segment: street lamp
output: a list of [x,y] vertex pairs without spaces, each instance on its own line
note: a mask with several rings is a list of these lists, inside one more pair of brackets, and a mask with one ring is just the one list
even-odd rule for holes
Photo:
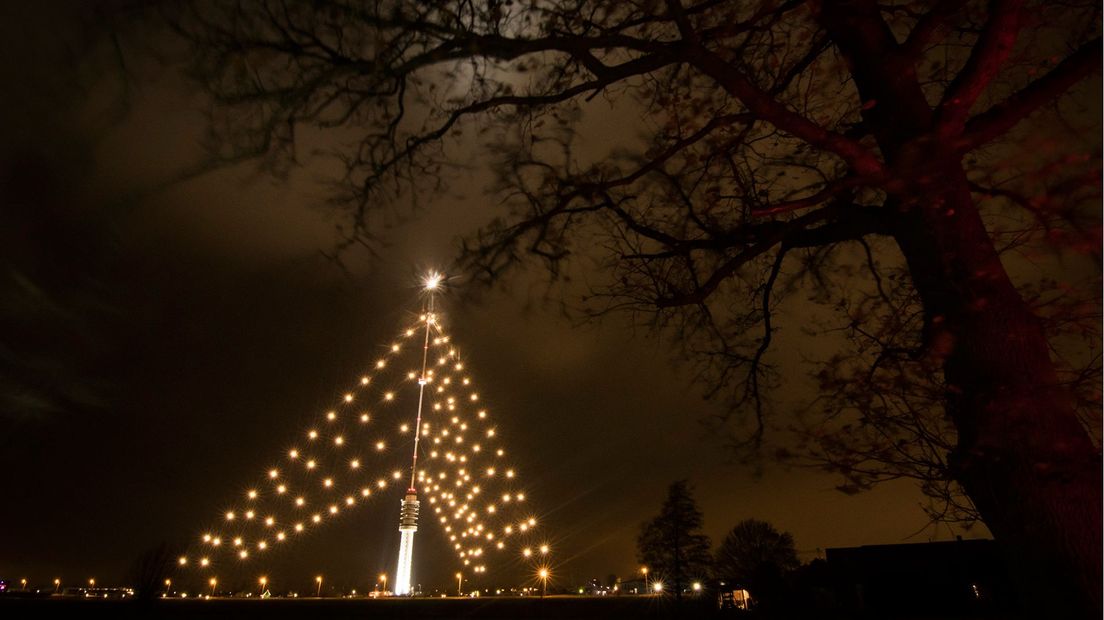
[[59,592],[61,582],[60,578],[56,578],[54,579],[55,589],[55,593]]
[[462,596],[462,575],[461,571],[456,573],[456,577],[458,580],[458,596]]
[[164,584],[166,589],[166,593],[170,592],[171,586],[171,579],[168,578],[164,580]]
[[25,578],[21,579],[21,588],[24,590],[26,590],[27,586],[27,580],[28,579]]
[[211,587],[211,596],[215,596],[215,590],[217,583],[218,583],[217,578],[213,577],[209,579],[209,583]]
[[321,596],[321,589],[323,581],[323,577],[320,575],[316,576],[315,580],[317,584],[317,589],[316,596],[319,597]]
[[545,597],[547,588],[547,582],[549,575],[549,569],[542,567],[538,574],[542,582],[542,592],[541,596],[542,600]]
[[262,576],[259,578],[260,590],[260,594],[263,595],[268,581],[266,576]]
[[90,578],[89,581],[89,586],[91,587],[95,587],[95,578]]
[[386,595],[387,589],[386,590],[387,578],[387,574],[382,572],[379,576],[379,581],[382,582],[382,586],[383,594]]
[[646,595],[648,588],[648,577],[647,579],[648,572],[648,568],[642,566],[641,571],[643,575],[644,585],[644,592]]

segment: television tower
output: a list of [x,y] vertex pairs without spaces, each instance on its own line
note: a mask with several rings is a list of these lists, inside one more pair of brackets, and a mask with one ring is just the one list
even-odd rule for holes
[[414,440],[410,484],[401,503],[399,529],[401,538],[395,580],[395,594],[401,596],[412,594],[411,578],[414,541],[414,535],[417,530],[417,521],[419,506],[415,484],[418,453],[418,444],[421,433],[421,417],[424,399],[424,392],[427,381],[427,369],[430,334],[435,321],[433,310],[433,295],[443,279],[437,272],[431,272],[424,281],[424,287],[429,296],[425,318],[425,332],[423,350],[423,362],[419,382],[419,394],[416,419],[414,427]]

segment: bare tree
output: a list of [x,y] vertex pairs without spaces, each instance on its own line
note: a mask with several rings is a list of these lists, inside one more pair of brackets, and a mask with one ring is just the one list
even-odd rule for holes
[[[555,275],[574,257],[600,252],[607,277],[590,297],[594,310],[627,309],[674,336],[712,394],[730,399],[730,424],[751,420],[741,441],[756,447],[771,425],[796,429],[805,449],[791,453],[843,474],[845,491],[900,477],[916,478],[949,517],[976,510],[1009,551],[1028,594],[1098,614],[1101,608],[1101,464],[1099,448],[1099,109],[1079,110],[1070,90],[1100,88],[1100,8],[1098,2],[950,1],[503,0],[463,2],[257,0],[236,2],[184,2],[167,9],[170,24],[191,44],[192,70],[212,98],[212,145],[220,162],[258,158],[278,173],[297,161],[297,137],[307,131],[341,130],[344,174],[335,187],[334,206],[348,211],[347,243],[369,241],[385,208],[447,179],[448,143],[460,132],[485,131],[497,163],[499,193],[511,210],[465,243],[464,266],[491,282],[525,259],[539,260]],[[810,335],[838,339],[838,354],[813,361],[823,395],[802,419],[773,417],[769,390],[781,383],[771,355],[784,301],[801,306]],[[585,107],[598,97],[643,115],[650,132],[642,146],[629,141],[609,157],[588,157],[578,148]]]

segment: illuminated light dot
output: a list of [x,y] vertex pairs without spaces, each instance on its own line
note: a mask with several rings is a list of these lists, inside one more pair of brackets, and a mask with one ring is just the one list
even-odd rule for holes
[[259,541],[257,545],[258,549],[263,550],[267,549],[267,542],[263,541]]
[[362,423],[367,423],[369,420],[369,415],[367,413],[360,415],[360,419]]
[[512,534],[513,530],[512,526],[506,526],[504,529],[504,533],[507,535]]
[[407,424],[402,424],[400,427],[400,431],[401,433],[405,433],[409,431],[409,425]]
[[513,478],[515,474],[513,470],[511,469],[510,469],[506,471],[506,474],[507,478]]
[[277,488],[277,492],[278,494],[282,494],[286,493],[287,489],[286,485],[280,484]]
[[297,459],[299,455],[299,451],[293,449],[289,451],[289,458],[293,459]]
[[326,416],[327,420],[333,422],[336,418],[336,413],[333,411],[329,411]]
[[435,437],[433,440],[435,444],[440,444],[440,440],[441,441],[439,437]]
[[336,505],[331,505],[329,508],[329,512],[332,514],[336,514],[338,511],[338,506]]
[[463,437],[459,435],[457,435],[454,440],[455,440],[455,443],[462,443],[463,441]]
[[452,424],[454,424],[454,425],[459,423],[459,419],[457,416],[453,416],[451,419]]
[[295,524],[294,528],[296,532],[301,532],[304,530],[304,526],[301,522]]
[[305,499],[302,497],[297,497],[295,501],[296,505],[299,506],[303,506],[305,503]]
[[499,549],[503,549],[505,545],[504,542],[501,541],[497,543],[496,547]]
[[527,547],[523,549],[522,554],[523,556],[529,558],[532,554],[532,552],[530,548]]
[[430,457],[433,458],[437,458],[438,456],[438,452],[435,450],[430,452]]
[[313,460],[308,460],[306,463],[306,467],[309,469],[314,469],[316,466],[316,462]]
[[211,543],[214,546],[220,546],[222,542],[220,538],[216,537],[213,537]]
[[385,488],[387,483],[385,479],[379,479],[377,482],[377,486],[380,488]]
[[323,481],[323,485],[327,488],[332,487],[333,483],[333,479],[327,478]]
[[472,451],[475,452],[480,452],[481,450],[481,448],[479,444],[474,444],[472,448]]
[[440,357],[438,360],[438,364],[441,365],[445,364],[447,362],[447,358],[445,357]]
[[471,401],[476,401],[480,398],[479,397],[477,393],[472,393],[469,398],[470,398]]
[[468,424],[464,423],[460,425],[460,429],[463,431],[466,431],[467,429],[467,425]]
[[388,392],[384,394],[384,399],[388,401],[390,401],[394,399],[394,395],[392,392]]
[[243,540],[241,537],[237,537],[233,539],[233,545],[236,546],[242,546],[243,542]]
[[339,446],[344,444],[344,439],[342,436],[338,436],[334,438],[334,444]]
[[401,477],[401,472],[397,470],[392,472],[392,478],[398,481]]
[[367,487],[366,487],[361,489],[361,493],[362,497],[366,497],[370,496],[371,492],[369,488]]
[[245,518],[249,520],[253,519],[255,515],[255,514],[252,510],[245,512]]
[[246,559],[248,556],[248,551],[247,551],[243,549],[239,553],[239,557],[242,559]]
[[455,365],[455,370],[459,371],[462,370],[463,370],[464,366],[462,363],[459,363]]
[[321,520],[321,515],[316,513],[317,514],[312,515],[312,521],[315,523],[319,523]]
[[500,457],[504,455],[504,451],[503,449],[499,449],[496,451],[496,455]]
[[225,514],[225,516],[226,520],[230,521],[235,519],[235,513],[231,511]]
[[370,382],[370,378],[367,376],[362,376],[360,380],[361,385],[366,385]]
[[379,452],[380,451],[384,450],[386,446],[384,441],[378,441],[376,444],[376,448]]
[[546,554],[548,553],[550,549],[549,545],[545,544],[542,544],[539,549],[541,554]]
[[350,467],[354,469],[356,469],[360,467],[360,461],[356,459],[354,459],[350,461]]
[[349,403],[353,401],[354,396],[350,393],[346,393],[343,397],[344,402]]
[[391,351],[393,352],[397,352],[400,350],[400,346],[397,344],[393,344],[391,347]]
[[381,359],[376,362],[376,367],[381,369],[385,367],[386,365],[386,361],[382,359]]
[[435,403],[433,406],[434,410],[438,410],[438,412],[442,408],[440,403]]
[[525,532],[529,529],[528,524],[522,522],[519,526],[519,531],[524,532]]
[[409,372],[407,375],[408,379],[413,380],[417,376],[415,372]]
[[314,430],[310,430],[308,433],[308,438],[312,440],[317,438],[318,437],[318,433]]
[[200,559],[200,566],[204,567],[208,566],[210,562],[208,558],[205,557]]
[[522,502],[520,501],[525,501],[525,495],[522,493],[517,493],[516,496],[517,501]]
[[273,526],[275,522],[274,518],[270,516],[265,519],[265,525],[269,527]]
[[212,538],[210,534],[204,534],[202,538],[203,542],[210,542]]
[[481,419],[485,419],[487,415],[487,414],[486,410],[480,410],[477,415]]
[[496,512],[496,507],[493,505],[489,505],[486,510],[487,512],[492,514]]
[[250,499],[256,499],[258,494],[257,495],[257,491],[253,490],[251,490],[247,492],[247,497]]
[[182,566],[186,565],[187,563],[187,559],[185,556],[181,556],[178,560],[178,564]]
[[283,532],[278,532],[276,535],[276,540],[281,541],[285,540],[286,536],[287,535]]
[[354,504],[356,502],[355,501],[354,497],[350,496],[349,496],[345,498],[345,503],[350,506]]
[[279,473],[277,469],[271,469],[268,473],[270,479],[276,479],[279,475]]

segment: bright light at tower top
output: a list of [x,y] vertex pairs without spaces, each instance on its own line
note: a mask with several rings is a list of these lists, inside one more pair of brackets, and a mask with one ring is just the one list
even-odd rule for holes
[[443,280],[443,276],[439,273],[434,271],[428,273],[423,282],[425,290],[432,291],[437,289],[441,284]]

